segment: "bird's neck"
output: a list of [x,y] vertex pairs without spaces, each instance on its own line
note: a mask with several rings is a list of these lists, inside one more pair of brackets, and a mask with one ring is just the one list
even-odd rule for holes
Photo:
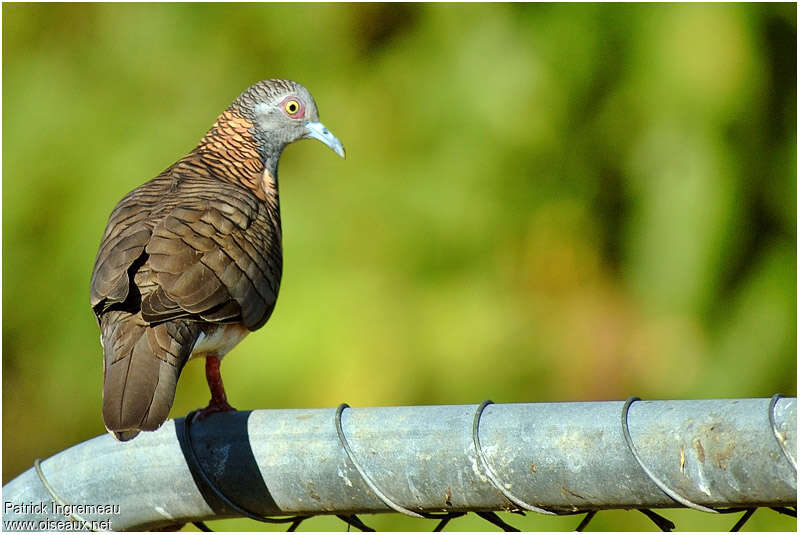
[[252,133],[253,123],[230,111],[225,111],[217,120],[192,153],[199,157],[204,167],[217,178],[238,184],[248,189],[278,213],[279,207],[279,198],[277,172],[279,153],[273,157],[264,158],[258,149],[258,144]]

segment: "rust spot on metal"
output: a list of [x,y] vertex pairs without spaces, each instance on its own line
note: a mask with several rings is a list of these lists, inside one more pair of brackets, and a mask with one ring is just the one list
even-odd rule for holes
[[696,438],[693,442],[693,445],[697,453],[698,459],[700,463],[704,463],[705,461],[705,451],[700,440]]
[[724,450],[715,453],[715,458],[717,466],[722,470],[726,470],[728,467],[727,461],[731,456],[736,445],[731,445]]
[[311,498],[319,502],[321,498],[316,491],[314,483],[309,481],[303,483],[303,486],[306,490]]
[[578,494],[563,486],[561,486],[560,491],[561,489],[561,494],[566,498],[569,496],[567,495],[578,498],[585,501],[585,497],[584,497],[579,494]]
[[[732,441],[733,437],[723,429],[715,433],[711,436],[714,448],[713,457],[716,464],[720,469],[725,470],[729,467],[727,462],[730,458],[736,446]],[[716,426],[711,426],[710,431],[716,431]]]

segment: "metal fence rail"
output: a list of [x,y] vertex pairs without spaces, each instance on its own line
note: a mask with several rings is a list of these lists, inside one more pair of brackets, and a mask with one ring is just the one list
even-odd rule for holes
[[[118,443],[105,434],[63,451],[20,475],[3,488],[4,529],[47,529],[71,527],[120,530],[145,529],[220,517],[336,514],[348,519],[350,514],[394,511],[431,518],[433,512],[491,511],[525,509],[562,514],[605,509],[645,509],[686,506],[709,510],[734,507],[796,507],[797,398],[759,399],[513,404],[288,410],[269,410],[216,414],[189,426],[186,419],[171,420],[155,433],[143,433],[130,443]],[[8,521],[28,521],[32,524],[12,524]]]

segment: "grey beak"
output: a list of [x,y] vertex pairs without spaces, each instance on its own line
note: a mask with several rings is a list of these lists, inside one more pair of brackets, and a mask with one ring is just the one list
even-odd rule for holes
[[345,158],[345,151],[341,142],[320,122],[310,122],[305,125],[306,133],[303,137],[317,139],[326,145],[340,156]]

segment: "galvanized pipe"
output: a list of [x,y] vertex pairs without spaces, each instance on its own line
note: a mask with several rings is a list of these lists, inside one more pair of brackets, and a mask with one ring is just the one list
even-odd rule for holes
[[[392,503],[412,512],[505,510],[514,507],[508,497],[557,513],[605,509],[677,507],[676,502],[649,477],[624,441],[621,419],[622,401],[488,405],[481,414],[478,429],[479,454],[473,434],[477,405],[346,409],[341,413],[341,430],[352,454],[352,461],[337,433],[334,409],[263,410],[213,415],[191,426],[192,444],[205,474],[230,501],[247,510],[263,515],[389,512],[393,509],[373,491],[375,487]],[[59,522],[95,521],[90,527],[120,530],[150,528],[191,521],[239,515],[210,489],[197,469],[189,470],[184,419],[168,421],[158,432],[144,433],[129,443],[118,443],[105,434],[56,454],[39,465],[49,490],[33,467],[3,487],[3,519],[6,530],[11,520],[31,520],[30,529],[47,529]],[[644,466],[671,490],[692,503],[712,508],[796,505],[796,473],[789,459],[797,463],[796,398],[783,398],[774,403],[774,429],[769,417],[770,399],[659,401],[638,401],[630,406],[627,421],[631,439]],[[73,508],[53,511],[59,499]]]

